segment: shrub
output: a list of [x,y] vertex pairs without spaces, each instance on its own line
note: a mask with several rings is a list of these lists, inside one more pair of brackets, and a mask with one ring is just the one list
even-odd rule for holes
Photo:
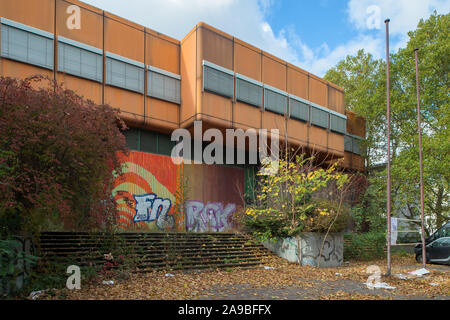
[[[246,217],[243,224],[254,233],[255,237],[261,240],[266,240],[281,237],[290,237],[305,231],[318,232],[339,232],[345,228],[348,216],[348,208],[342,205],[343,196],[348,186],[348,175],[336,170],[337,162],[326,169],[314,165],[314,157],[307,158],[303,153],[292,158],[279,159],[278,170],[268,175],[264,175],[265,170],[261,170],[258,174],[257,196],[254,204],[246,209]],[[331,185],[335,187],[333,194],[341,201],[313,200],[313,194]],[[263,169],[270,169],[272,163],[267,162]]]
[[303,232],[316,232],[325,233],[331,225],[329,233],[336,233],[344,231],[348,222],[350,209],[347,205],[343,204],[339,207],[339,202],[322,199],[315,199],[310,203],[313,207],[312,212],[306,215],[303,223],[304,225]]
[[344,235],[344,259],[369,260],[377,258],[381,258],[385,256],[384,249],[386,245],[386,234],[383,232],[369,232],[365,233],[348,233]]
[[[23,231],[35,232],[50,226],[62,226],[74,229],[84,229],[104,227],[114,221],[115,203],[111,196],[113,173],[121,174],[120,153],[127,153],[125,139],[120,130],[127,127],[119,118],[116,110],[107,105],[97,105],[45,78],[37,76],[23,80],[0,77],[0,184],[0,222],[14,223],[14,232]],[[49,81],[48,85],[41,81]]]

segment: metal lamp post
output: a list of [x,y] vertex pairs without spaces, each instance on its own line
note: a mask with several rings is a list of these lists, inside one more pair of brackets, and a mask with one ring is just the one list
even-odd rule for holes
[[390,164],[390,92],[389,53],[389,25],[390,19],[385,19],[386,29],[386,61],[387,65],[386,80],[386,85],[387,89],[386,93],[387,97],[387,271],[386,275],[389,276],[391,275],[391,187]]
[[423,179],[423,172],[422,149],[421,125],[420,106],[420,98],[419,85],[418,62],[418,48],[414,49],[415,55],[416,80],[417,102],[418,129],[419,149],[419,154],[420,176],[420,195],[421,215],[422,251],[422,262],[424,269],[426,265],[426,254],[425,239],[424,216],[424,202]]

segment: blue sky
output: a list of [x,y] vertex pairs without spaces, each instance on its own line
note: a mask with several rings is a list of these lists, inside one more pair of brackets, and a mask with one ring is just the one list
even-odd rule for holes
[[375,58],[385,58],[385,19],[390,17],[390,47],[393,52],[407,43],[407,31],[414,29],[421,18],[426,18],[435,10],[441,14],[450,13],[450,0],[276,0],[83,0],[83,1],[178,39],[182,39],[197,22],[203,21],[307,70],[319,76],[323,76],[325,72],[348,54],[355,54],[361,47],[373,54]]

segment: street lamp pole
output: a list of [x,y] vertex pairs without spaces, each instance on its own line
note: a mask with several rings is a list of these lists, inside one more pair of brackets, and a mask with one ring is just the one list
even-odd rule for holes
[[423,179],[423,171],[422,148],[421,124],[420,107],[420,101],[419,82],[418,59],[418,48],[414,49],[415,55],[416,80],[417,102],[418,125],[419,153],[420,177],[420,193],[421,215],[422,251],[422,264],[425,269],[426,263],[426,255],[425,238],[424,215],[424,202]]
[[387,89],[386,93],[387,97],[387,272],[387,276],[391,276],[391,186],[390,163],[390,157],[391,159],[390,150],[390,83],[389,60],[389,25],[390,19],[385,19],[386,29],[386,61],[387,65],[386,80],[386,85]]

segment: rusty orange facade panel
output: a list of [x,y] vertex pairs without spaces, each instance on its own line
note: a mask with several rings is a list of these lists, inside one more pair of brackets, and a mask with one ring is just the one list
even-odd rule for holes
[[271,112],[266,111],[262,113],[262,128],[264,128],[268,130],[273,129],[278,129],[279,131],[280,137],[280,141],[284,141],[284,137],[286,132],[286,125],[285,116],[281,115]]
[[261,128],[261,108],[248,105],[237,101],[234,105],[233,114],[233,123],[236,128],[240,128],[245,130],[250,128],[257,129]]
[[332,110],[337,111],[337,94],[336,92],[337,90],[331,87],[328,87],[328,108]]
[[233,70],[233,40],[217,33],[217,32],[205,27],[197,28],[199,51],[199,57],[200,61],[205,60],[228,69]]
[[[40,75],[48,77],[52,79],[54,73],[50,70],[18,62],[11,60],[4,59],[0,59],[1,75],[21,79],[36,75]],[[48,84],[40,84],[45,86]]]
[[146,34],[146,64],[171,72],[175,74],[180,74],[180,45],[173,42],[150,34]]
[[310,74],[309,83],[309,100],[314,103],[318,104],[324,107],[328,107],[328,91],[327,84],[322,81],[318,78],[311,75]]
[[180,107],[180,125],[184,127],[189,125],[188,121],[193,121],[196,111],[196,103],[197,101],[196,96],[197,92],[196,88],[197,84],[197,34],[196,28],[186,36],[181,43],[180,66],[181,70],[181,91],[182,103]]
[[339,134],[332,132],[328,132],[328,148],[331,152],[332,153],[337,156],[342,157],[344,156],[344,135]]
[[352,112],[348,110],[346,110],[347,122],[347,132],[351,134],[359,136],[365,138],[365,120],[363,117],[359,116]]
[[79,95],[83,96],[84,98],[89,99],[93,101],[97,104],[102,104],[102,92],[103,88],[102,84],[97,82],[84,79],[67,74],[63,73],[58,73],[57,80],[61,84],[66,88],[75,91]]
[[104,50],[123,57],[144,63],[144,29],[129,25],[124,22],[116,20],[115,18],[105,17],[105,46]]
[[281,90],[286,91],[286,65],[279,62],[271,57],[269,57],[264,54],[262,57],[262,82],[276,88]]
[[304,147],[308,147],[308,124],[304,122],[298,121],[291,119],[290,118],[287,122],[287,126],[289,142],[292,138],[294,144],[296,145],[300,145]]
[[342,114],[345,114],[345,105],[344,96],[344,92],[345,91],[336,89],[335,94],[336,96],[335,101],[336,111]]
[[290,67],[289,66],[287,70],[288,80],[288,85],[287,89],[288,93],[292,94],[296,96],[304,99],[308,99],[309,98],[308,89],[309,87],[308,74],[303,72],[298,71]]
[[359,155],[353,154],[352,155],[352,164],[351,168],[356,170],[360,171],[364,170],[364,158]]
[[240,41],[236,39],[234,45],[234,70],[235,72],[255,80],[261,81],[261,63],[262,59],[261,52],[254,49],[246,45]]
[[327,152],[327,131],[320,128],[318,128],[314,126],[310,126],[309,129],[309,145],[312,150],[317,151],[323,152]]
[[203,92],[202,106],[201,113],[203,115],[207,115],[218,119],[223,120],[224,124],[226,123],[226,127],[231,127],[232,121],[232,100],[207,92]]
[[41,0],[37,1],[23,0],[7,0],[9,1],[2,0],[0,3],[0,16],[29,26],[43,30],[47,32],[54,33],[54,22],[55,20],[54,15],[55,13],[54,0]]
[[56,34],[100,49],[103,49],[103,17],[101,13],[93,12],[91,8],[87,9],[80,6],[80,29],[75,28],[71,29],[67,27],[67,21],[71,14],[67,13],[67,9],[73,4],[62,0],[58,0],[56,3]]
[[105,103],[110,105],[115,108],[119,108],[122,112],[121,116],[127,119],[144,123],[144,96],[141,94],[133,92],[110,86],[105,86]]
[[179,105],[177,104],[161,100],[147,97],[146,108],[146,116],[145,123],[149,126],[155,126],[163,128],[161,129],[173,130],[179,127]]

